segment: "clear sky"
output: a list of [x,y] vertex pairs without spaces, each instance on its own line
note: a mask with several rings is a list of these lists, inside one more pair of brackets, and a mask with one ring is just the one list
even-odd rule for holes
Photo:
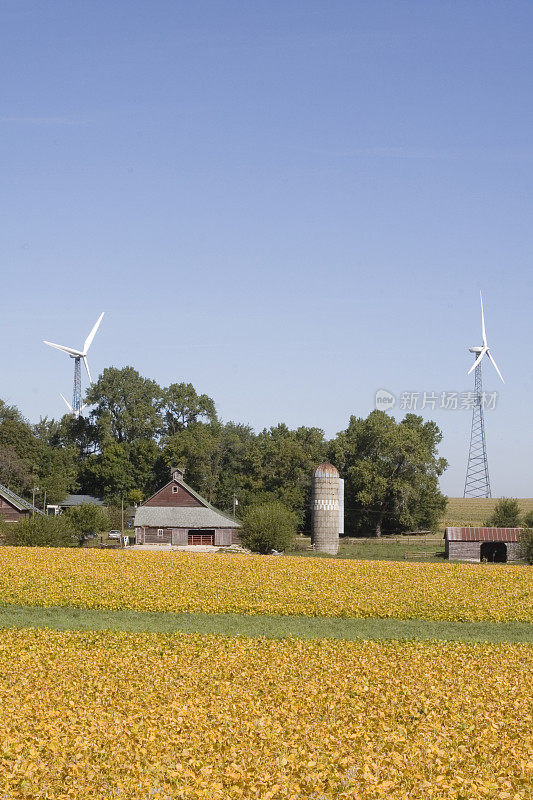
[[[489,344],[507,383],[503,386],[489,363],[484,371],[486,388],[500,392],[496,409],[486,413],[489,460],[494,495],[533,496],[531,411],[533,115],[533,4],[529,2],[453,1],[219,0],[90,0],[1,0],[0,94],[2,302],[0,316],[1,397],[19,406],[31,421],[64,413],[58,392],[71,396],[72,361],[41,343],[45,339],[79,347],[101,311],[107,312],[89,355],[93,375],[110,365],[130,365],[163,385],[186,380],[215,399],[221,418],[250,423],[257,429],[280,422],[320,426],[330,437],[346,426],[350,415],[366,416],[373,408],[376,389],[404,392],[465,392],[473,388],[468,347],[480,343],[479,289],[483,289]],[[451,462],[441,486],[450,495],[462,495],[470,426],[469,410],[423,409],[445,432],[441,452]]]

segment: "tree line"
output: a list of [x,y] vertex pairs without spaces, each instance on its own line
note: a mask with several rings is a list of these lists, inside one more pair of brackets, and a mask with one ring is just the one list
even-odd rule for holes
[[293,429],[282,423],[256,433],[248,424],[220,420],[212,397],[198,393],[191,383],[175,383],[163,388],[129,366],[121,369],[109,366],[88,390],[85,399],[92,409],[87,416],[75,419],[68,415],[59,420],[44,418],[32,426],[15,407],[0,401],[0,483],[28,498],[37,485],[39,503],[61,501],[69,491],[100,496],[109,504],[142,502],[168,480],[170,466],[185,468],[185,480],[218,508],[230,510],[236,495],[239,513],[261,503],[280,502],[295,513],[300,530],[308,530],[312,471],[319,462],[330,459],[345,480],[346,532],[355,536],[435,527],[447,503],[437,483],[448,463],[437,455],[442,435],[436,424],[409,413],[400,423],[382,411],[372,411],[366,419],[351,416],[347,428],[328,441],[320,428],[303,426]]

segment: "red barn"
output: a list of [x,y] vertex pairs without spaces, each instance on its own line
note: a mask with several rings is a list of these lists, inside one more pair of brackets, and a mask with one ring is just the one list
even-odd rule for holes
[[0,484],[0,515],[6,522],[16,522],[27,517],[37,514],[42,514],[43,512],[24,499],[13,492],[6,487]]
[[174,468],[171,481],[136,509],[134,524],[137,544],[164,544],[176,546],[195,545],[227,546],[240,543],[239,532],[241,525],[234,519],[215,508],[183,481],[183,471]]

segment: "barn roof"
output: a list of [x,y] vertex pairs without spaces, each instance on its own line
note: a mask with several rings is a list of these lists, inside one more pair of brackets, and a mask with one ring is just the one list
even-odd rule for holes
[[478,527],[447,527],[445,533],[445,538],[449,541],[478,542],[518,542],[522,528],[516,528]]
[[21,497],[0,483],[0,495],[9,503],[19,511],[29,511],[38,514],[43,515],[42,511],[36,507],[30,502]]
[[134,522],[134,527],[185,528],[189,529],[226,528],[240,528],[241,524],[212,507],[173,507],[139,506],[136,510]]
[[104,505],[103,500],[97,498],[90,495],[85,495],[69,494],[62,502],[57,504],[63,508],[79,506],[83,504],[87,504],[103,506]]

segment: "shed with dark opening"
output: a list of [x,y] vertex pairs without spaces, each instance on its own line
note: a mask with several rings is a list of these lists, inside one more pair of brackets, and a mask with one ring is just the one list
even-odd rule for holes
[[445,531],[445,555],[450,560],[456,560],[476,562],[482,561],[503,563],[518,561],[522,558],[520,540],[521,528],[469,527],[448,527]]

